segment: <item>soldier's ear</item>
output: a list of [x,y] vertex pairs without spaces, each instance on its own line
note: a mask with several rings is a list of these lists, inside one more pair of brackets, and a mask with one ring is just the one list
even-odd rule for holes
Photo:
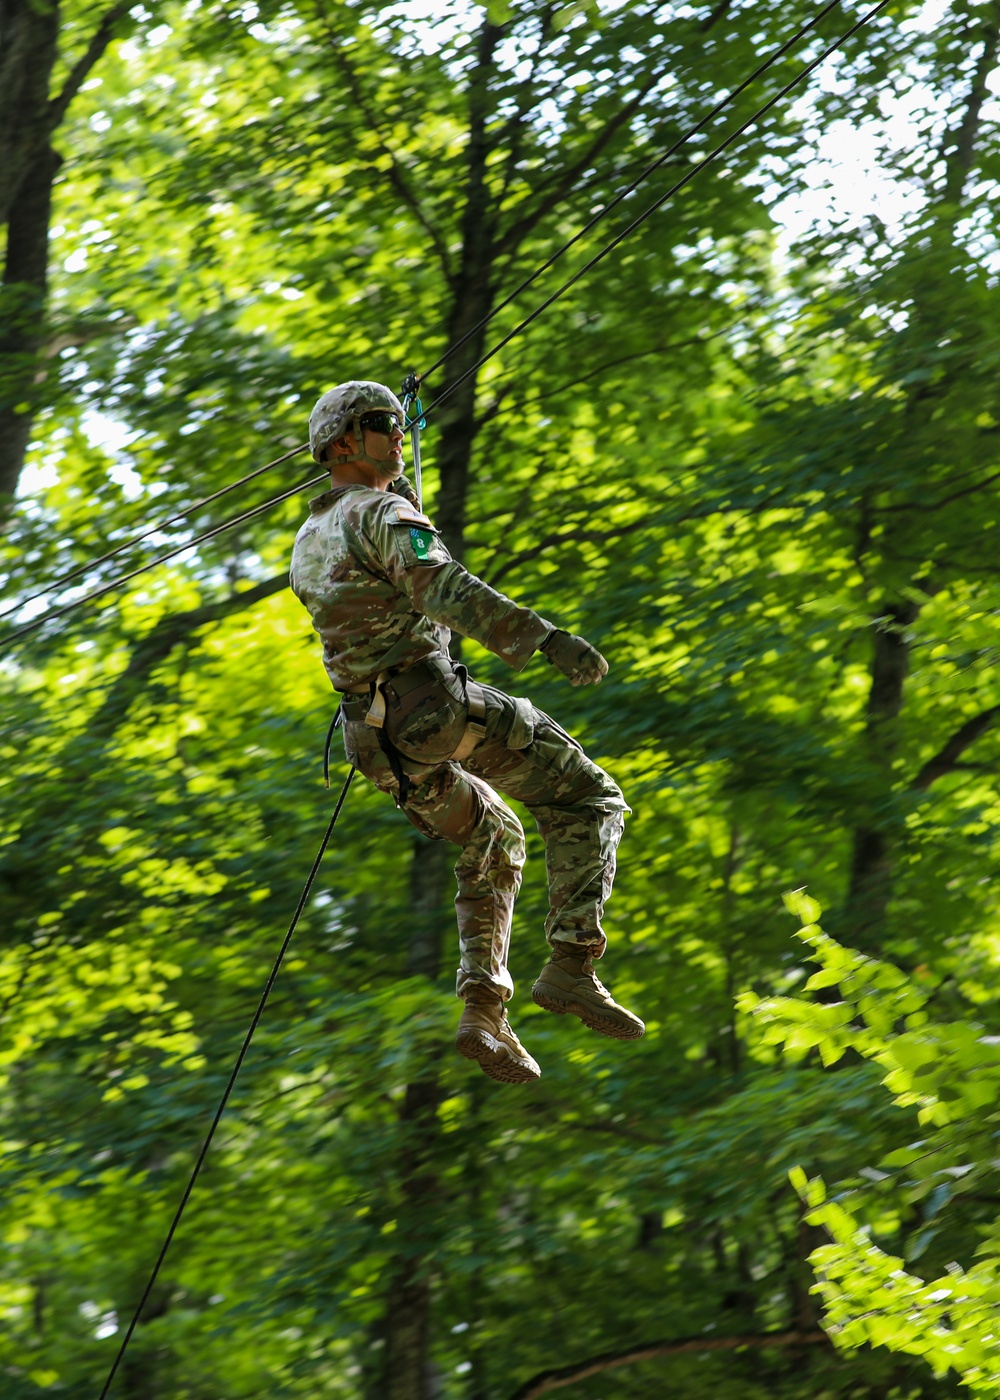
[[335,456],[354,455],[357,449],[353,434],[347,433],[328,444],[325,453],[325,460],[329,460]]

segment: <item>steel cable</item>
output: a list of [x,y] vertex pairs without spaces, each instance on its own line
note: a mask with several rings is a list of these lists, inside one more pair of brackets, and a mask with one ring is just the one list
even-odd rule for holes
[[820,12],[800,28],[793,36],[777,49],[746,79],[717,103],[711,110],[681,136],[651,164],[594,216],[487,314],[471,327],[462,337],[447,348],[438,360],[419,376],[420,383],[426,379],[521,294],[666,162],[685,144],[728,106],[759,77],[824,18],[831,11],[839,6],[842,0],[831,0]]
[[62,587],[118,555],[193,514],[223,496],[241,487],[266,472],[308,449],[307,443],[297,447],[200,500],[187,508],[134,536],[102,555],[97,557],[58,577],[45,587],[22,599],[15,605],[0,613],[0,620],[13,614],[39,598]]
[[56,619],[92,602],[163,563],[249,519],[265,512],[296,494],[328,480],[328,476],[324,473],[299,484],[177,546],[129,572],[114,579],[83,597],[48,611],[32,622],[0,638],[0,655],[15,641],[36,630],[47,622]]
[[475,374],[502,349],[520,334],[582,278],[602,261],[668,200],[686,186],[689,182],[827,58],[841,47],[849,38],[889,4],[891,0],[881,0],[868,11],[848,30],[805,67],[771,99],[710,152],[668,190],[650,205],[612,240],[472,365],[447,386],[424,410],[424,418],[428,416],[470,377]]
[[[451,383],[423,410],[423,416],[427,417],[444,402],[471,376],[476,373],[501,350],[529,326],[583,277],[603,260],[665,203],[689,183],[695,176],[729,147],[736,140],[779,102],[786,95],[830,56],[841,48],[844,43],[888,5],[891,0],[880,0],[846,31],[803,68],[771,98],[709,153],[693,166],[686,174],[648,207],[548,297]],[[221,533],[246,519],[265,512],[297,491],[327,479],[322,475],[276,496],[252,510],[236,516],[181,546],[155,558],[139,568],[117,578],[95,591],[54,610],[50,610],[31,622],[0,639],[0,654],[8,648],[11,643],[43,626],[46,622],[67,614],[97,599],[139,575],[174,557],[181,552]],[[822,18],[840,0],[833,0],[833,4],[829,4],[795,36],[772,55],[768,62],[758,68],[753,76],[731,92],[713,111],[714,116],[739,95],[750,82],[786,51],[790,44]],[[532,276],[495,309],[498,311],[507,304],[526,286],[534,280]],[[540,272],[576,242],[575,237],[539,270]],[[667,157],[666,152],[661,159],[649,168],[646,175],[659,167]],[[440,365],[466,337],[449,350],[436,364]],[[687,133],[683,139],[687,139],[699,129],[702,122]],[[614,203],[619,203],[631,190],[625,189]],[[591,227],[598,221],[596,217],[587,227]],[[485,324],[492,316],[485,319],[481,324]],[[587,231],[581,230],[580,236]]]

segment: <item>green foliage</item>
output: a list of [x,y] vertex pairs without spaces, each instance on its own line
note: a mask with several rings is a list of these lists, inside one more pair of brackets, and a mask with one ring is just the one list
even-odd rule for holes
[[[933,994],[890,964],[870,959],[836,943],[819,929],[817,903],[800,892],[786,897],[790,911],[809,921],[798,933],[822,968],[804,984],[808,992],[839,988],[843,1002],[744,995],[741,1007],[756,1017],[765,1044],[782,1046],[785,1055],[797,1060],[817,1049],[827,1067],[854,1053],[884,1070],[882,1082],[899,1108],[916,1111],[916,1127],[923,1137],[883,1156],[855,1178],[838,1181],[834,1194],[819,1175],[810,1179],[798,1164],[788,1173],[793,1186],[808,1209],[807,1222],[825,1228],[832,1242],[816,1248],[810,1256],[826,1311],[826,1325],[838,1346],[851,1350],[868,1344],[923,1358],[939,1376],[953,1369],[975,1394],[1000,1394],[1000,1351],[994,1329],[1000,1277],[996,1226],[977,1226],[978,1245],[969,1240],[962,1208],[995,1190],[996,1103],[1000,1078],[1000,1040],[969,1019],[942,1021],[926,1010]],[[964,1265],[952,1258],[939,1276],[925,1279],[908,1267],[933,1246],[971,1255]],[[877,1241],[907,1234],[905,1258],[891,1253]],[[920,1214],[920,1231],[903,1231],[905,1221]]]
[[[607,981],[649,1024],[643,1042],[617,1046],[540,1012],[524,993],[544,955],[545,871],[534,831],[513,937],[514,1024],[544,1069],[537,1087],[503,1090],[454,1054],[449,852],[416,841],[403,815],[357,782],[120,1382],[127,1400],[249,1400],[267,1396],[380,1400],[393,1319],[422,1295],[428,1331],[413,1400],[505,1400],[537,1373],[654,1342],[829,1331],[835,1343],[678,1353],[581,1378],[572,1393],[601,1400],[669,1393],[681,1400],[933,1400],[991,1386],[999,982],[996,611],[998,289],[995,110],[985,102],[964,151],[965,206],[945,198],[990,7],[954,5],[933,20],[897,4],[794,104],[775,111],[485,368],[468,394],[431,413],[424,446],[429,502],[476,573],[602,647],[613,667],[598,690],[572,691],[539,659],[518,678],[472,644],[462,653],[479,678],[533,696],[615,774],[633,806],[608,919]],[[59,129],[43,404],[2,562],[9,604],[301,442],[312,397],[338,378],[422,369],[813,12],[802,6],[527,5],[460,7],[214,0],[135,12]],[[3,1396],[97,1395],[197,1153],[331,810],[318,773],[332,703],[306,616],[281,583],[305,501],[298,496],[38,632],[0,660],[0,1373]],[[908,95],[922,134],[905,154],[885,127],[886,169],[914,198],[899,227],[847,220],[787,247],[768,204],[811,180],[820,123],[881,123],[893,94]],[[146,548],[167,548],[315,473],[303,458],[164,529]],[[614,217],[490,326],[496,338],[620,225]],[[730,112],[733,126],[796,72],[791,53]],[[806,882],[830,913],[799,897],[806,944],[791,939],[779,892]],[[675,180],[701,142],[618,210],[622,223]],[[94,585],[150,556],[133,546],[86,576]],[[427,381],[426,403],[462,368],[459,356]]]

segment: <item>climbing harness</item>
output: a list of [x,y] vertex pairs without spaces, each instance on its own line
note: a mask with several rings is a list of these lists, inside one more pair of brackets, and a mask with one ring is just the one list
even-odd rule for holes
[[[429,657],[399,671],[385,670],[369,686],[369,704],[362,714],[365,725],[373,729],[398,785],[397,805],[405,806],[413,782],[404,769],[402,755],[386,731],[387,703],[399,710],[405,697],[440,683],[449,676],[456,676],[464,690],[467,714],[465,727],[457,746],[445,761],[459,762],[469,756],[486,735],[486,704],[484,687],[470,678],[467,667],[438,657]],[[349,698],[346,702],[347,717],[352,719],[362,717],[357,711],[352,713],[352,703]]]

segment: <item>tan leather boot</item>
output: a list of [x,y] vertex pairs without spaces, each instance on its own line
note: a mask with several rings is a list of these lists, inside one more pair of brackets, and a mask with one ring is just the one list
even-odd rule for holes
[[609,1037],[628,1040],[640,1038],[646,1029],[642,1020],[615,1002],[594,971],[592,949],[562,944],[557,947],[533,986],[532,993],[534,1002],[557,1015],[574,1014],[589,1028]]
[[462,1055],[477,1062],[488,1076],[502,1083],[522,1083],[540,1078],[541,1071],[537,1063],[523,1047],[510,1026],[502,998],[488,987],[471,985],[465,993],[465,1002],[456,1037],[456,1047]]

